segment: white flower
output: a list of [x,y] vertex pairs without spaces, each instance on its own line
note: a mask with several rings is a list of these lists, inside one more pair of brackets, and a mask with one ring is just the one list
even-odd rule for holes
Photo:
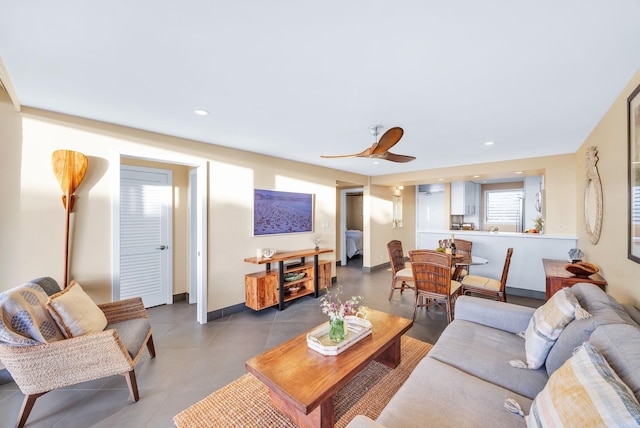
[[342,320],[347,315],[353,314],[357,312],[360,303],[363,299],[362,296],[353,296],[343,303],[340,299],[341,291],[341,286],[337,286],[337,292],[335,296],[331,295],[328,288],[326,296],[321,297],[320,302],[320,306],[323,313],[329,316],[332,321],[337,319]]

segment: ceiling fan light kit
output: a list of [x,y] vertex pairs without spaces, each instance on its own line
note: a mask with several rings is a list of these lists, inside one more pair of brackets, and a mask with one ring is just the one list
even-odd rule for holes
[[372,146],[359,153],[347,155],[323,155],[322,158],[337,158],[360,157],[380,159],[401,163],[405,163],[417,159],[413,156],[401,155],[389,152],[389,149],[399,142],[402,137],[404,132],[402,128],[398,127],[391,128],[382,135],[378,141],[377,137],[380,131],[384,127],[380,125],[374,125],[369,127],[369,131],[374,137],[374,142]]

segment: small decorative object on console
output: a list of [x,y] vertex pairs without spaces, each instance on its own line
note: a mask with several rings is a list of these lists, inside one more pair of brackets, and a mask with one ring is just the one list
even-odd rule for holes
[[581,261],[576,263],[568,264],[565,266],[565,270],[566,270],[573,274],[577,277],[588,277],[600,271],[597,265],[586,262]]
[[568,255],[569,253],[569,259],[572,263],[576,263],[581,261],[584,254],[581,250],[577,248],[572,248],[574,249],[569,250]]
[[319,250],[319,245],[321,241],[321,237],[320,234],[314,234],[311,236],[311,240],[314,244],[315,248],[314,248],[316,251]]
[[263,250],[263,257],[266,258],[270,258],[274,255],[275,255],[277,251],[274,249],[268,248]]

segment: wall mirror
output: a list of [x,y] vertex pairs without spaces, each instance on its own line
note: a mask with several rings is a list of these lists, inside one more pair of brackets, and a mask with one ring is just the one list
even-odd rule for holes
[[628,211],[628,228],[629,232],[628,249],[628,258],[636,262],[640,263],[640,94],[640,85],[632,93],[627,100],[628,108]]
[[602,223],[602,214],[603,208],[601,183],[596,164],[598,160],[596,147],[592,146],[587,149],[585,162],[586,172],[586,184],[584,198],[584,207],[585,225],[587,234],[591,243],[595,245],[599,241]]

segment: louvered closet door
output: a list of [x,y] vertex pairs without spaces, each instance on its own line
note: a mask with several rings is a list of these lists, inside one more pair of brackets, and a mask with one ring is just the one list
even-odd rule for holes
[[121,244],[120,261],[120,299],[141,296],[146,307],[155,306],[171,302],[171,225],[171,171],[158,169],[135,167],[123,165],[121,169],[120,198],[120,240]]

